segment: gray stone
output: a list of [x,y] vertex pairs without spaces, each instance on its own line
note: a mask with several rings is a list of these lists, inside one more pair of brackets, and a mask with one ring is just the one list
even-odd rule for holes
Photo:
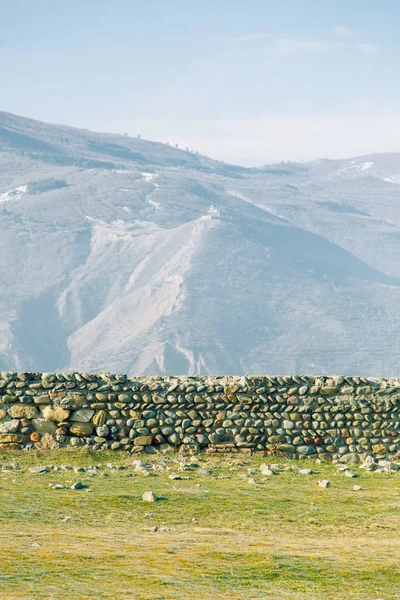
[[70,445],[72,446],[76,446],[80,445],[81,442],[79,437],[71,437],[70,440]]
[[330,485],[330,481],[328,480],[322,480],[317,482],[318,486],[324,488],[328,488]]
[[386,472],[398,472],[400,469],[400,464],[398,464],[389,460],[382,460],[382,459],[378,461],[378,466],[377,470],[383,470]]
[[348,477],[353,478],[357,477],[357,475],[351,471],[347,469],[344,471],[344,475]]
[[275,474],[273,470],[266,464],[262,464],[260,467],[260,471],[262,475],[266,476],[270,476]]
[[299,446],[297,447],[297,451],[299,454],[306,455],[314,454],[315,450],[314,446],[306,445],[302,445],[304,446]]
[[207,446],[209,442],[209,440],[207,436],[203,434],[196,434],[196,439],[200,446]]
[[83,489],[88,488],[88,485],[81,482],[77,482],[71,485],[71,489],[75,490],[79,490]]
[[142,499],[146,502],[155,502],[157,501],[157,497],[153,491],[149,491],[144,493]]
[[344,454],[340,459],[340,463],[355,465],[359,463],[359,458],[357,454],[351,453],[347,453],[349,454]]
[[170,426],[166,426],[168,427],[161,427],[161,433],[166,436],[172,435],[174,432],[174,428]]
[[71,413],[70,419],[71,421],[80,422],[90,422],[90,421],[93,416],[95,412],[93,409],[88,409],[82,408],[75,411]]
[[145,469],[147,468],[147,464],[143,461],[139,459],[140,460],[137,460],[133,461],[132,465],[134,468],[134,469],[138,471],[139,470]]
[[361,466],[359,468],[364,469],[369,471],[373,471],[377,467],[378,463],[376,459],[372,456],[367,456]]
[[19,420],[15,419],[14,419],[12,420],[11,420],[0,423],[0,433],[14,433],[18,430],[19,426]]
[[44,474],[48,472],[50,470],[45,466],[32,466],[34,467],[29,467],[29,472],[37,474]]
[[57,427],[55,422],[47,419],[41,418],[37,418],[39,419],[34,419],[32,420],[32,424],[36,432],[43,434],[46,433],[53,433],[56,429]]
[[279,450],[281,452],[283,452],[287,454],[291,454],[295,452],[296,450],[296,449],[293,445],[286,443],[284,443],[280,445]]
[[108,426],[104,425],[97,427],[96,430],[97,436],[107,438],[109,434],[109,430]]

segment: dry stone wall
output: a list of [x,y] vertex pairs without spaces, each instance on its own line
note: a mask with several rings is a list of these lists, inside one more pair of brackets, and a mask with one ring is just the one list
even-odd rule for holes
[[357,459],[369,454],[378,457],[398,457],[400,449],[400,379],[388,379],[353,377],[272,376],[226,377],[128,377],[124,375],[72,373],[0,373],[0,448],[19,448],[79,446],[137,452],[143,450],[150,452],[182,447],[204,449],[208,452],[228,451],[263,452],[294,457],[314,457],[340,459]]

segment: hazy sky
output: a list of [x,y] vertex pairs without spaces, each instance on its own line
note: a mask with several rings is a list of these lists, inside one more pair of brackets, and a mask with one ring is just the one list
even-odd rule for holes
[[0,0],[0,109],[32,118],[104,131],[139,133],[145,138],[181,144],[216,158],[244,165],[259,165],[280,160],[306,160],[327,157],[345,157],[374,152],[400,150],[400,81],[398,75],[400,52],[400,0],[23,0]]

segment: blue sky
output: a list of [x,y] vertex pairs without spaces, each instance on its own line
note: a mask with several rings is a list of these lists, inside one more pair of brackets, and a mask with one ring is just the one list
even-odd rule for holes
[[382,151],[400,151],[400,82],[398,77],[400,4],[399,0],[205,0],[0,0],[0,109],[38,119],[104,131],[122,132],[190,147],[216,158],[244,165],[259,165],[274,161],[343,157]]

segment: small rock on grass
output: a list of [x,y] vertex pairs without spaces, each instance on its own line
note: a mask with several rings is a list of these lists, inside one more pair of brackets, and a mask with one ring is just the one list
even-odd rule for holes
[[37,474],[44,474],[48,472],[48,468],[45,466],[32,466],[34,467],[29,467],[29,472]]
[[133,466],[135,470],[139,470],[144,469],[147,467],[147,464],[141,460],[140,459],[138,460],[133,461],[132,466]]
[[145,468],[134,468],[135,474],[142,476],[150,476],[150,475],[154,476],[158,476],[158,474],[154,471],[153,470],[151,471]]
[[400,464],[384,459],[382,459],[378,461],[378,465],[376,469],[376,472],[390,472],[399,471],[400,469]]
[[147,502],[155,502],[157,501],[157,497],[152,490],[144,493],[142,499]]
[[319,487],[326,488],[328,488],[330,485],[330,481],[328,480],[321,480],[317,482]]
[[212,471],[208,469],[200,469],[198,472],[199,475],[208,476],[212,474]]
[[279,472],[283,470],[281,465],[277,464],[272,464],[270,465],[269,465],[272,470],[276,473],[277,472]]
[[76,490],[84,489],[88,488],[88,485],[84,484],[81,482],[77,482],[71,485],[71,489]]
[[370,470],[372,471],[376,468],[377,464],[377,460],[372,456],[367,456],[362,464],[359,468],[361,469]]
[[304,475],[311,475],[313,474],[313,470],[310,468],[305,468],[303,469],[299,469],[298,472],[299,474]]
[[264,475],[270,476],[271,475],[275,475],[281,472],[282,472],[282,468],[280,465],[276,464],[267,464],[265,463],[260,466],[260,472]]
[[357,491],[362,490],[362,487],[358,485],[354,485],[353,488],[354,491]]
[[261,465],[260,470],[261,474],[265,476],[270,476],[275,474],[274,472],[268,465],[264,464],[265,465]]
[[353,478],[357,477],[357,475],[351,471],[350,470],[346,470],[345,472],[344,470],[344,475],[348,477]]

